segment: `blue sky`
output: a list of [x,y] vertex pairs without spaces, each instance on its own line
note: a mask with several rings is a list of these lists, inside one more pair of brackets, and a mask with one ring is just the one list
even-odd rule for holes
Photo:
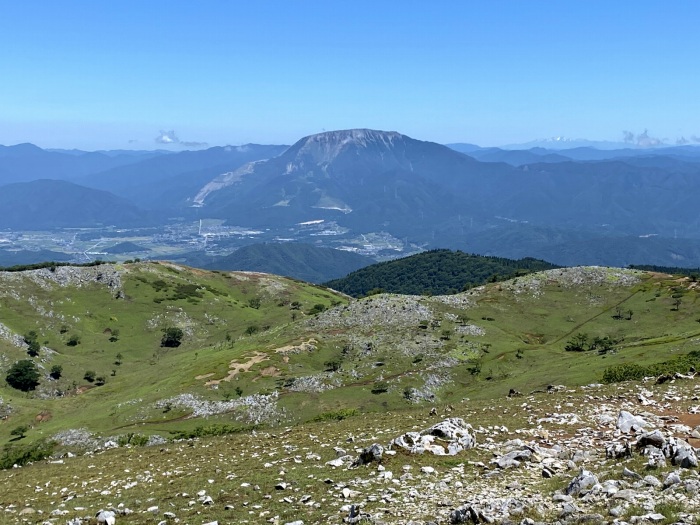
[[[700,19],[700,2],[506,1],[278,1],[73,1],[65,2],[0,0],[0,145],[31,141],[43,147],[94,149],[187,147],[187,143],[216,145],[249,143],[292,143],[302,136],[327,130],[360,127],[399,131],[415,138],[440,142],[471,142],[483,145],[498,145],[560,135],[620,141],[624,129],[669,141],[700,136],[700,83],[697,24]],[[176,132],[170,143],[157,143],[161,131]]]

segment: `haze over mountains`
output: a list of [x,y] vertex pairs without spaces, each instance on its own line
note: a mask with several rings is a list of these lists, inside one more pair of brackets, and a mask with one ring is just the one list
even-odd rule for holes
[[[168,228],[199,224],[197,231],[177,248],[183,253],[200,250],[213,256],[226,256],[241,246],[255,243],[297,241],[385,258],[433,248],[447,248],[507,257],[538,257],[557,264],[649,265],[700,266],[700,222],[694,196],[700,194],[700,148],[695,146],[601,149],[588,146],[525,149],[485,148],[467,144],[444,145],[417,140],[395,132],[356,129],[321,133],[303,138],[290,147],[255,145],[220,147],[178,153],[46,151],[29,144],[0,147],[0,228],[14,233],[57,228]],[[200,220],[216,220],[217,230],[203,231]],[[123,239],[142,246],[144,238]],[[158,256],[168,256],[167,250],[156,250]]]

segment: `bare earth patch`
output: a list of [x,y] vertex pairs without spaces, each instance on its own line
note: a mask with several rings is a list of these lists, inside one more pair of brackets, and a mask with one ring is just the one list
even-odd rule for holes
[[229,382],[239,373],[248,371],[252,366],[265,360],[270,359],[264,352],[255,352],[255,354],[247,361],[243,363],[239,363],[234,360],[229,365],[230,369],[227,376],[221,379],[206,381],[205,386],[217,385],[224,381]]
[[273,366],[270,366],[265,368],[260,371],[260,375],[253,379],[253,382],[255,382],[262,377],[276,377],[280,375],[280,373],[279,369]]

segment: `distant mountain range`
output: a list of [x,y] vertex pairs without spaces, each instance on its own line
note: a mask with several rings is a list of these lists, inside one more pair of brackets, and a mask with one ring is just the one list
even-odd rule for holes
[[284,239],[358,251],[367,235],[392,239],[395,255],[422,249],[449,248],[498,256],[543,258],[558,264],[643,264],[699,266],[700,262],[700,217],[695,200],[700,193],[700,146],[641,148],[619,143],[609,150],[569,141],[552,141],[558,146],[565,143],[569,149],[554,148],[549,142],[525,149],[485,148],[470,144],[443,145],[416,140],[396,132],[356,129],[322,133],[303,138],[290,147],[255,145],[213,148],[178,153],[47,151],[28,144],[0,148],[0,227],[23,230],[110,225],[121,227],[166,225],[171,220],[219,219],[229,227],[238,226],[265,231],[265,239]]

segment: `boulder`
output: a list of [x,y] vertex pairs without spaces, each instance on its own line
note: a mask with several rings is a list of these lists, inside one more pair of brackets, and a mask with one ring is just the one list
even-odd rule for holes
[[669,456],[673,465],[679,466],[682,468],[693,468],[698,466],[698,459],[693,448],[686,442],[680,439],[676,439],[669,447]]
[[366,464],[370,463],[374,461],[378,462],[382,459],[384,451],[383,446],[377,443],[375,443],[370,446],[362,450],[360,454],[353,463],[353,466],[357,466]]
[[629,412],[621,410],[618,416],[616,427],[622,432],[627,433],[631,431],[637,432],[651,425],[639,416],[635,416]]
[[468,523],[472,523],[476,524],[483,523],[493,523],[493,518],[486,516],[481,510],[473,506],[469,505],[456,509],[450,513],[449,523],[453,525]]
[[642,434],[638,439],[635,445],[637,449],[643,449],[648,446],[652,446],[656,448],[661,450],[666,446],[667,440],[659,430],[655,430],[652,432],[647,432]]
[[598,480],[596,476],[589,471],[582,469],[578,476],[574,477],[564,491],[566,495],[576,496],[598,484]]
[[529,448],[525,448],[518,450],[514,450],[509,452],[497,459],[493,461],[500,468],[507,468],[518,467],[521,461],[525,460],[529,460],[532,456],[532,452]]
[[114,512],[110,510],[100,510],[96,515],[96,519],[98,524],[111,525],[115,525],[116,521],[116,516]]
[[459,418],[449,418],[420,432],[408,432],[392,440],[389,446],[396,446],[414,453],[430,452],[436,455],[454,455],[464,450],[475,446],[476,440],[471,432],[472,427]]

